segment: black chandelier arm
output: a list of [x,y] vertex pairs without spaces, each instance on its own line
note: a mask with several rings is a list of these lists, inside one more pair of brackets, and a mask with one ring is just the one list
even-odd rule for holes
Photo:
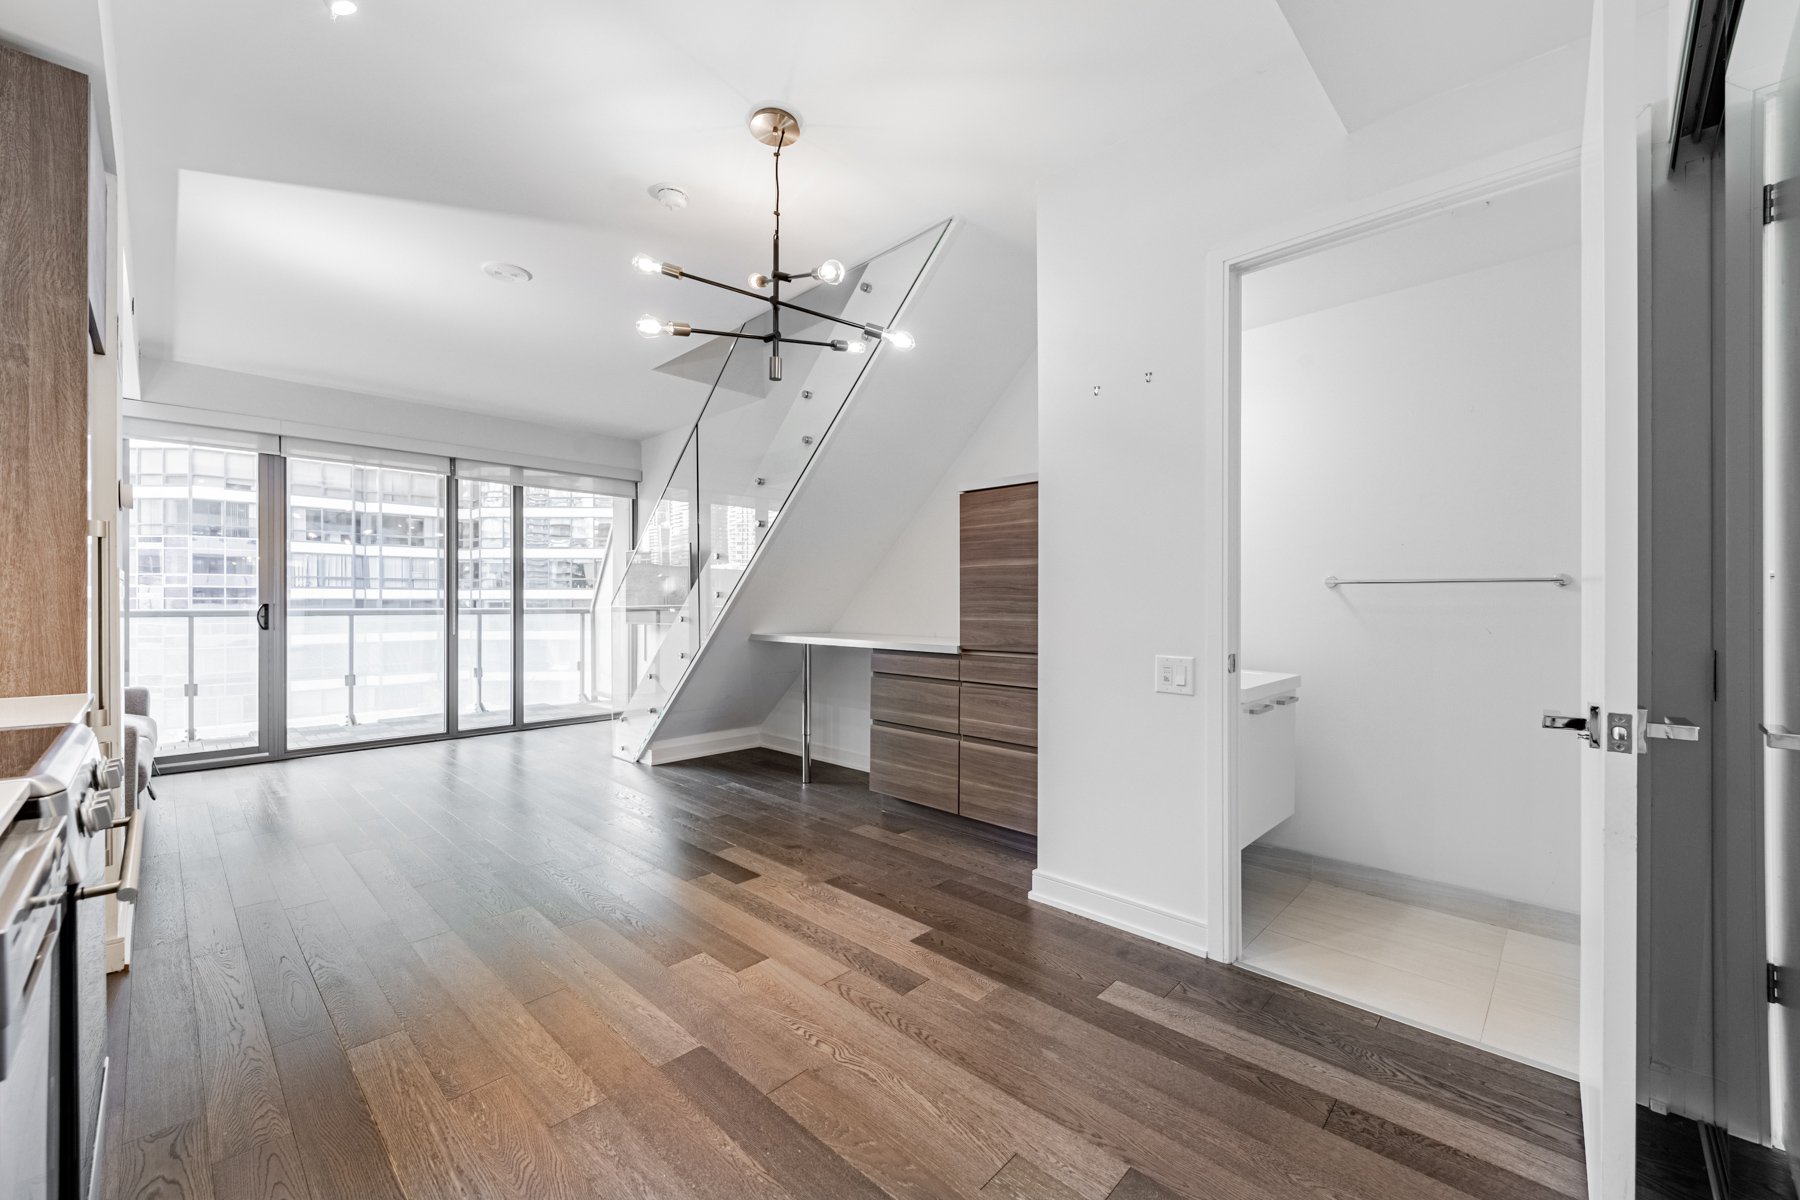
[[866,326],[862,323],[820,312],[787,301],[771,300],[770,302],[779,307],[795,310],[815,317],[851,327],[866,332]]
[[766,302],[770,302],[770,297],[764,294],[748,290],[719,282],[684,271],[680,278],[691,280]]
[[[739,332],[692,328],[689,333],[710,336],[720,336],[748,340],[767,342],[773,340],[773,335],[756,335]],[[794,339],[780,339],[790,341]]]
[[784,335],[775,340],[783,344],[790,344],[814,346],[836,349],[836,347],[832,342],[793,338]]

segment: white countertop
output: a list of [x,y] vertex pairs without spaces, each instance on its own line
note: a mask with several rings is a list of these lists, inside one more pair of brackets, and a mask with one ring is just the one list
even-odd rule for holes
[[1296,691],[1301,684],[1300,674],[1243,669],[1240,673],[1240,701],[1246,703],[1263,700]]
[[952,639],[912,635],[865,633],[803,633],[755,633],[750,635],[750,640],[763,642],[935,654],[955,655],[960,652],[959,643]]
[[70,724],[80,721],[89,709],[92,698],[87,692],[61,695],[0,698],[0,730],[35,728]]

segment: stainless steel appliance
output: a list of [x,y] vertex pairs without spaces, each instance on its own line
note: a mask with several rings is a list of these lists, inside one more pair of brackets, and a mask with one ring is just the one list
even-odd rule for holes
[[105,1020],[103,927],[99,919],[78,920],[82,900],[113,893],[135,895],[140,822],[129,826],[121,879],[107,885],[103,832],[113,825],[117,770],[100,757],[93,733],[83,724],[61,726],[0,732],[0,889],[0,1164],[0,1200],[80,1200],[92,1175],[90,1149],[98,1144]]

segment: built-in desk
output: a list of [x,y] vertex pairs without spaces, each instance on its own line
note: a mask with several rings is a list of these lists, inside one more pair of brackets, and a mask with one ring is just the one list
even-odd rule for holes
[[954,639],[919,636],[860,633],[757,633],[750,636],[751,641],[802,646],[802,680],[801,783],[810,783],[810,738],[812,651],[814,646],[924,654],[936,654],[954,657],[961,651]]

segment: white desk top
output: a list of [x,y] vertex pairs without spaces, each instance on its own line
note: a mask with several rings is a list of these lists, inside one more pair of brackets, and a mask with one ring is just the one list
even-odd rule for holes
[[763,642],[952,655],[959,654],[959,644],[952,639],[913,635],[858,633],[753,633],[750,640]]
[[0,730],[34,728],[70,724],[80,721],[89,709],[92,698],[87,692],[62,695],[0,698]]

